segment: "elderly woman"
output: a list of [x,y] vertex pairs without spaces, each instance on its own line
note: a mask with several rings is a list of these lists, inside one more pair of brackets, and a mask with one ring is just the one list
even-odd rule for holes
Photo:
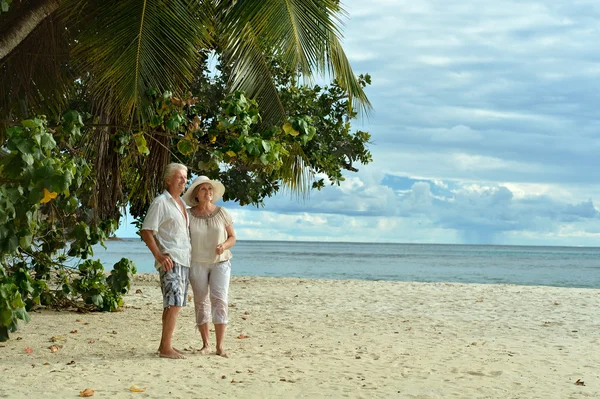
[[192,183],[183,196],[183,200],[189,205],[190,234],[192,248],[191,263],[189,279],[194,295],[196,323],[200,332],[203,343],[201,354],[210,352],[209,335],[209,324],[211,313],[216,335],[216,354],[224,357],[228,357],[223,347],[223,341],[228,318],[228,294],[231,266],[229,261],[232,256],[229,250],[236,242],[232,218],[226,209],[214,204],[223,196],[225,189],[222,183],[212,180],[205,176],[199,176]]

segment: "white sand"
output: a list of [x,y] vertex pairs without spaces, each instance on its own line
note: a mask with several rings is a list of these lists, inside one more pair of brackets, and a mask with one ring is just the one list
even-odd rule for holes
[[[156,275],[137,276],[123,312],[86,314],[49,311],[33,313],[31,323],[22,326],[9,342],[0,343],[0,398],[74,398],[87,387],[96,391],[94,397],[113,398],[242,398],[298,397],[435,398],[600,398],[600,290],[496,285],[441,284],[234,277],[230,292],[230,320],[225,343],[231,358],[191,353],[185,360],[160,359],[156,354],[160,335],[161,298]],[[179,349],[199,348],[202,342],[194,328],[193,304],[187,306],[179,318],[174,340]],[[146,389],[145,393],[131,393],[128,388],[133,384]],[[55,354],[48,348],[52,345],[62,346]],[[33,348],[33,354],[26,353],[25,347]],[[236,339],[241,333],[250,338]],[[580,378],[586,385],[575,385]]]

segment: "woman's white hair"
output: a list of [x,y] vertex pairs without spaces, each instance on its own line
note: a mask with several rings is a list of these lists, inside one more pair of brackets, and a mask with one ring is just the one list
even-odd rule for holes
[[171,163],[166,166],[164,174],[164,180],[165,184],[173,175],[176,170],[184,170],[186,174],[188,170],[186,166],[182,164],[178,163]]

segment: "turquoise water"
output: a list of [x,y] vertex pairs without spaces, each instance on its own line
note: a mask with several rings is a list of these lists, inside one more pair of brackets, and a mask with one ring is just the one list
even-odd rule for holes
[[[391,244],[256,241],[239,241],[233,249],[232,275],[340,279],[383,280],[425,282],[446,282],[539,285],[566,287],[600,288],[600,248],[500,246],[472,245]],[[153,259],[148,249],[139,239],[125,239],[121,241],[108,241],[106,250],[100,247],[96,248],[95,258],[99,257],[108,269],[122,257],[127,257],[135,262],[139,272],[154,272]]]

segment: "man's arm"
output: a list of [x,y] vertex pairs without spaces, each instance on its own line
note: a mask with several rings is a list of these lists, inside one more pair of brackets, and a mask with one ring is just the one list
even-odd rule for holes
[[164,271],[170,271],[173,267],[173,262],[170,256],[161,253],[159,249],[153,234],[153,230],[142,230],[141,235],[143,240],[152,253],[156,261],[163,267]]

